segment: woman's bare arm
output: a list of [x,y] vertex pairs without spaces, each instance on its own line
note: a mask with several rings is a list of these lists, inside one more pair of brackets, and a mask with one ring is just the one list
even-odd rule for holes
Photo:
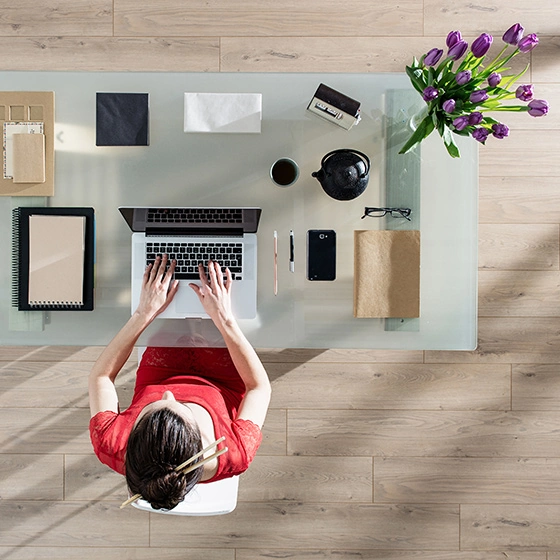
[[257,354],[241,330],[231,311],[231,296],[232,282],[230,270],[226,268],[226,279],[224,283],[222,269],[218,263],[209,262],[209,278],[205,275],[203,267],[199,265],[199,270],[202,286],[194,284],[189,284],[197,294],[205,310],[212,319],[224,339],[233,362],[246,387],[246,393],[238,412],[238,418],[247,419],[262,427],[267,413],[271,395],[271,388],[268,376]]
[[157,259],[153,266],[149,266],[144,273],[142,290],[138,307],[124,326],[103,351],[91,370],[89,377],[89,400],[91,416],[106,410],[118,412],[118,399],[114,384],[116,377],[128,359],[139,337],[158,314],[162,312],[170,303],[178,289],[178,282],[171,280],[176,263],[172,262],[166,273],[167,257]]

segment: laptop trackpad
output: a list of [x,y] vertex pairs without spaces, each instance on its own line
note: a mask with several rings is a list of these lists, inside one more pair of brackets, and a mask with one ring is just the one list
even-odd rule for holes
[[180,317],[182,315],[186,317],[189,316],[208,317],[198,297],[192,288],[188,286],[188,282],[181,282],[179,289],[173,301],[176,312]]

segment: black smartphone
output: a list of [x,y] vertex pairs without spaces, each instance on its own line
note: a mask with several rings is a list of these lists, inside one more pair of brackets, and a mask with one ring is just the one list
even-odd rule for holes
[[307,235],[307,279],[313,281],[333,281],[336,277],[336,232],[333,230],[308,230]]

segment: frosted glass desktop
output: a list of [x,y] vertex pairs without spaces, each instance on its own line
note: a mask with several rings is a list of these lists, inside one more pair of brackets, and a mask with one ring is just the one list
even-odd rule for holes
[[[404,74],[202,74],[160,73],[53,73],[1,72],[2,83],[11,90],[55,91],[56,111],[55,144],[55,196],[48,199],[0,198],[1,258],[6,265],[0,270],[0,345],[105,345],[130,316],[130,231],[117,209],[120,205],[175,206],[260,206],[263,210],[258,236],[258,318],[241,323],[252,344],[261,348],[299,348],[474,349],[477,341],[477,205],[478,149],[475,142],[460,138],[461,159],[449,158],[438,135],[431,135],[414,154],[402,157],[396,153],[410,132],[409,118],[423,105]],[[93,206],[96,212],[96,281],[95,310],[91,312],[35,312],[29,317],[11,309],[11,207],[28,205]],[[383,229],[409,228],[421,230],[421,318],[410,320],[353,318],[353,232],[357,229]],[[258,134],[184,134],[183,129],[183,97],[185,92],[239,92],[262,93],[262,132]],[[133,92],[150,94],[149,147],[95,147],[95,100],[96,92]],[[323,155],[338,148],[354,148],[366,153],[372,161],[369,184],[362,196],[344,203],[328,197],[311,173],[318,170]],[[222,345],[219,335],[209,320],[156,320],[140,340],[140,344],[173,345]],[[361,123],[347,131],[306,111],[306,106],[321,82],[361,101]],[[306,233],[308,229],[334,229],[337,233],[337,279],[333,282],[306,281]],[[270,166],[279,157],[293,158],[300,166],[300,177],[292,187],[276,187],[269,178]],[[380,206],[395,204],[412,207],[412,222],[391,218],[361,218],[365,206]],[[278,294],[274,296],[273,232],[278,231]],[[289,230],[295,233],[295,272],[289,271]]]

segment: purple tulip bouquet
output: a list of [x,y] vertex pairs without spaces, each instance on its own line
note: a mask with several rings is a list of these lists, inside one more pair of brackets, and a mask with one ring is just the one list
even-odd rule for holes
[[[413,86],[426,102],[425,115],[399,153],[404,154],[411,150],[436,129],[440,135],[451,157],[461,157],[458,148],[454,141],[453,134],[472,137],[483,145],[490,136],[501,139],[509,135],[509,127],[489,116],[489,112],[506,111],[527,112],[534,117],[547,115],[549,104],[544,100],[534,99],[533,84],[520,85],[515,89],[511,88],[528,69],[529,65],[518,75],[506,75],[508,62],[519,53],[528,53],[538,45],[537,34],[524,35],[524,28],[518,23],[507,29],[502,38],[506,45],[490,63],[485,64],[485,58],[494,38],[483,32],[469,47],[459,31],[451,31],[446,38],[447,55],[442,62],[443,49],[434,48],[405,68]],[[518,100],[524,104],[509,104],[510,100]]]

